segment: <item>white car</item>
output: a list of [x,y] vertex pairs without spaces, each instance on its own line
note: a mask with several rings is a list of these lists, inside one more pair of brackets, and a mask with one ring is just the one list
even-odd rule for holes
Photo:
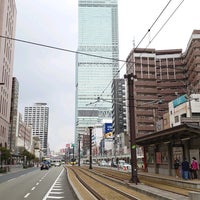
[[103,161],[100,161],[99,165],[102,166],[107,166],[108,165],[106,161],[105,160],[101,160]]
[[130,164],[126,163],[124,163],[123,168],[125,170],[130,170],[132,166]]
[[54,165],[56,167],[58,167],[62,164],[59,162],[55,162]]

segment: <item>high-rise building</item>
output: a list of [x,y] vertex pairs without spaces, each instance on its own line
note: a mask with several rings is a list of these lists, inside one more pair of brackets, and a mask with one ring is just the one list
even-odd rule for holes
[[5,37],[9,37],[14,38],[15,36],[16,18],[17,11],[16,10],[15,0],[0,0],[0,55],[0,147],[8,147],[8,141],[10,117],[11,102],[12,82],[13,69],[14,49],[14,41],[10,39],[5,38]]
[[113,133],[116,136],[121,133],[127,132],[126,131],[126,108],[125,85],[125,80],[123,79],[114,79],[112,85],[112,100],[113,104],[112,115]]
[[45,156],[47,154],[48,142],[48,128],[49,112],[49,108],[46,103],[35,103],[34,106],[26,107],[25,108],[24,117],[24,121],[27,125],[31,125],[32,127],[32,135],[35,136],[39,137],[42,150]]
[[75,143],[78,144],[78,135],[81,133],[85,133],[88,127],[100,122],[103,118],[112,118],[112,104],[106,101],[111,101],[112,93],[111,87],[112,79],[119,77],[118,72],[119,65],[118,64],[118,0],[79,0],[78,11],[78,26],[79,30],[78,35],[78,51],[76,63],[76,92],[75,125]]
[[[194,30],[188,44],[186,51],[183,53],[181,49],[158,50],[152,49],[146,49],[138,48],[131,51],[127,59],[127,74],[132,73],[136,75],[136,78],[133,83],[134,97],[135,107],[134,105],[135,114],[136,136],[144,135],[158,130],[155,122],[162,118],[164,114],[168,112],[168,103],[173,100],[186,93],[188,97],[193,93],[200,93],[200,41],[200,30]],[[193,116],[192,112],[191,116]]]

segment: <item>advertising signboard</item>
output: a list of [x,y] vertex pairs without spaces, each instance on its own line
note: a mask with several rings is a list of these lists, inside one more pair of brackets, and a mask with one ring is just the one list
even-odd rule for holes
[[181,104],[185,103],[186,102],[187,102],[186,96],[184,95],[181,96],[177,98],[178,99],[173,100],[173,104],[174,108]]
[[105,138],[112,138],[112,123],[105,123],[103,126],[103,133]]

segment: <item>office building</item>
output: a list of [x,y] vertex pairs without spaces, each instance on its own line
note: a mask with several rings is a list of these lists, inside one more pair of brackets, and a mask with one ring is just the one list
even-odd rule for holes
[[49,112],[49,108],[46,103],[35,103],[34,105],[29,107],[25,107],[24,117],[24,121],[27,125],[31,125],[32,127],[32,135],[35,136],[39,137],[42,151],[44,155],[47,155],[48,141],[48,128]]
[[112,116],[113,132],[114,136],[117,136],[118,134],[126,132],[126,104],[125,87],[125,80],[123,79],[114,79],[112,85],[112,104],[113,102]]
[[8,148],[8,137],[9,135],[10,117],[11,101],[12,83],[13,68],[14,50],[14,41],[9,39],[3,38],[4,37],[8,37],[15,38],[16,16],[17,13],[16,8],[15,1],[13,0],[7,1],[9,0],[0,0],[0,36],[4,36],[0,38],[0,147],[4,147]]
[[113,149],[114,153],[112,154],[117,154],[119,155],[125,153],[126,153],[126,149],[129,149],[130,145],[129,140],[129,136],[127,133],[127,122],[126,118],[127,112],[126,100],[125,87],[125,80],[123,79],[114,79],[112,85],[112,100],[113,104],[112,111],[112,118],[113,132],[115,148]]
[[94,0],[79,0],[78,13],[78,26],[79,30],[78,35],[78,52],[82,53],[77,54],[76,67],[76,81],[75,79],[76,93],[75,118],[75,138],[76,148],[78,145],[78,134],[82,134],[86,133],[88,127],[101,122],[102,119],[109,118],[111,119],[112,115],[112,103],[110,103],[112,96],[111,84],[113,77],[118,78],[118,39],[118,4],[117,0],[100,0],[102,1]]

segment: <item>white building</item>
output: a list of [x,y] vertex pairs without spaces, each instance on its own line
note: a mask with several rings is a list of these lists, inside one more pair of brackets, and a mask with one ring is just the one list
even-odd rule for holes
[[5,37],[15,38],[16,16],[17,12],[16,9],[15,0],[0,0],[0,55],[0,108],[0,146],[7,147],[8,147],[8,140],[10,117],[11,102],[12,82],[13,70],[14,50],[14,41],[10,39],[6,39]]
[[45,156],[47,154],[48,142],[48,128],[49,112],[49,108],[48,108],[46,103],[35,103],[34,105],[29,107],[25,107],[24,118],[25,123],[29,124],[27,125],[32,125],[33,136],[38,136],[40,140],[41,146],[41,148]]
[[32,150],[32,126],[29,125],[25,123],[22,119],[22,114],[20,113],[18,113],[17,122],[16,140],[16,145],[17,153],[19,153],[23,151],[25,149],[30,152],[33,153]]
[[189,96],[188,99],[186,95],[183,95],[174,100],[170,102],[169,103],[169,115],[170,127],[172,127],[177,126],[181,124],[183,120],[183,118],[193,118],[193,123],[195,118],[200,118],[200,94],[191,94],[190,97]]

